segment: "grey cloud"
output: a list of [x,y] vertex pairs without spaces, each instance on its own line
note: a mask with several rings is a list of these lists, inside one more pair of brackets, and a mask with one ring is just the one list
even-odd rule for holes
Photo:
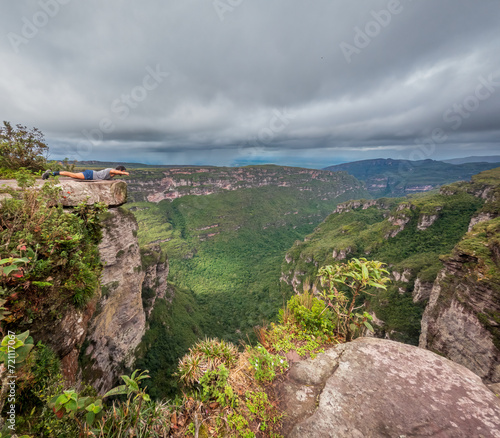
[[[210,160],[228,164],[247,159],[288,159],[289,154],[318,157],[328,153],[355,160],[361,147],[370,149],[364,152],[388,156],[415,149],[415,142],[439,128],[446,132],[449,143],[438,144],[432,158],[454,156],[468,144],[489,155],[498,148],[500,97],[500,35],[497,30],[500,14],[500,3],[492,1],[454,0],[365,0],[353,2],[322,0],[308,3],[297,0],[244,0],[219,18],[212,1],[150,1],[144,4],[131,1],[108,1],[43,0],[4,3],[0,17],[0,115],[4,120],[35,126],[45,132],[53,155],[71,154],[85,158],[112,156],[118,151],[136,161]],[[377,30],[375,16],[397,4],[399,13],[390,15],[390,23],[380,28],[363,49],[355,46],[356,34]],[[22,28],[49,4],[58,6],[58,11],[28,39]],[[158,67],[169,76],[144,93],[144,81],[149,69]],[[494,76],[487,99],[474,101],[477,88],[490,75]],[[294,116],[285,124],[274,121],[275,110],[287,111]],[[343,42],[357,48],[348,63],[340,46]],[[26,42],[13,47],[12,34],[25,38]]]

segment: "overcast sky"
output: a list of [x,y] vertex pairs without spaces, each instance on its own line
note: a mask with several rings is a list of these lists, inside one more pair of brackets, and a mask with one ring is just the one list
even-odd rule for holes
[[127,0],[25,0],[0,3],[0,119],[40,129],[44,133],[53,159],[135,161],[144,163],[237,165],[259,162],[317,167],[367,158],[433,159],[500,154],[500,2],[496,0],[241,0],[149,0],[142,2]]

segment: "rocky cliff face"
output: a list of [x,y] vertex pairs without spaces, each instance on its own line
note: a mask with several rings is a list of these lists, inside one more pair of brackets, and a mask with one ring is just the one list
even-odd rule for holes
[[495,219],[475,225],[456,247],[452,255],[445,260],[443,269],[438,276],[431,291],[429,303],[423,315],[420,346],[438,352],[448,358],[467,367],[487,382],[491,383],[500,382],[500,219]]
[[444,259],[444,267],[439,274],[431,290],[429,302],[422,319],[422,332],[419,345],[437,352],[452,360],[465,366],[474,372],[486,382],[500,382],[500,218],[500,176],[497,168],[474,176],[470,184],[460,183],[442,189],[443,194],[452,194],[458,189],[464,190],[485,201],[483,208],[471,218],[467,233],[454,249],[451,255]]
[[[89,330],[94,330],[93,337],[106,337],[107,327],[99,327],[100,333],[96,334],[95,330],[96,320],[96,312],[102,314],[102,309],[106,299],[100,299],[100,289],[84,308],[75,307],[73,302],[69,302],[64,295],[56,293],[46,305],[40,309],[40,314],[33,320],[28,328],[36,341],[41,341],[50,346],[61,359],[62,367],[62,372],[67,381],[74,383],[79,372],[79,359],[81,348],[89,334]],[[127,192],[127,184],[122,181],[111,181],[83,182],[69,179],[61,178],[58,185],[62,189],[59,202],[65,207],[72,208],[82,202],[93,204],[99,202],[111,206],[118,206],[126,202]],[[132,216],[123,217],[120,223],[113,223],[114,218],[122,216],[117,209],[111,209],[103,233],[104,239],[100,250],[103,263],[107,261],[108,265],[104,270],[102,291],[105,295],[112,286],[118,285],[119,278],[111,280],[114,274],[111,272],[117,264],[118,249],[113,255],[112,245],[122,245],[124,248],[134,243],[137,247],[137,240],[131,229],[137,226]],[[14,181],[2,182],[16,191],[18,184]],[[134,265],[140,264],[140,256],[137,262],[125,261]],[[127,278],[121,278],[122,283],[127,283]],[[44,183],[38,180],[36,185],[40,186]],[[140,298],[140,283],[138,289]],[[103,355],[108,353],[103,349]]]
[[313,289],[318,282],[317,274],[319,267],[356,257],[364,257],[381,261],[387,264],[393,280],[387,291],[379,291],[374,298],[368,298],[370,309],[383,324],[377,331],[377,336],[418,344],[420,333],[420,320],[435,279],[442,266],[439,255],[451,252],[470,226],[498,215],[498,193],[495,185],[496,177],[494,171],[489,171],[468,183],[459,183],[443,188],[440,194],[435,193],[408,198],[383,198],[376,200],[349,201],[338,205],[335,211],[302,242],[297,242],[287,253],[282,268],[282,290],[300,293],[305,289]]
[[[363,256],[368,255],[373,249],[360,247],[356,240],[362,232],[367,233],[370,223],[356,217],[357,213],[367,214],[371,211],[376,211],[376,220],[380,222],[380,226],[369,235],[373,237],[376,233],[379,240],[388,240],[394,238],[407,227],[409,223],[415,215],[416,206],[410,202],[383,198],[378,200],[358,200],[345,202],[338,205],[333,213],[316,229],[314,233],[304,239],[304,243],[299,243],[287,253],[283,267],[281,281],[293,287],[295,293],[302,293],[304,281],[306,287],[314,288],[315,276],[318,266],[347,259],[354,254],[359,255],[360,250],[364,252]],[[307,247],[316,245],[316,242],[321,242],[321,251],[307,251]],[[396,281],[400,280],[401,274],[394,270],[394,277]],[[351,223],[342,219],[349,215],[353,218]],[[329,255],[325,257],[325,252],[327,244]],[[339,235],[334,239],[330,238],[334,233]],[[411,271],[404,274],[411,277]],[[336,222],[342,225],[332,226]],[[322,243],[328,239],[329,244]]]
[[168,260],[162,251],[159,244],[153,244],[141,251],[142,267],[145,273],[142,285],[142,301],[147,320],[150,316],[157,299],[167,298],[171,302],[173,296],[167,295],[167,278],[169,271],[169,265]]
[[[41,340],[53,349],[61,359],[63,375],[70,384],[82,378],[92,384],[101,394],[111,388],[125,367],[130,367],[135,359],[134,352],[146,329],[146,317],[151,311],[157,297],[165,297],[168,262],[159,247],[153,246],[141,256],[137,236],[138,223],[133,214],[122,208],[110,208],[102,219],[103,238],[99,248],[99,255],[104,266],[98,291],[87,305],[80,309],[68,304],[62,297],[54,302],[44,315],[35,319],[29,328],[36,340]],[[122,181],[83,182],[62,179],[60,183],[63,190],[61,204],[70,208],[85,200],[88,204],[101,201],[110,207],[124,204],[127,196],[127,185]]]
[[122,209],[110,210],[104,222],[104,236],[99,248],[102,261],[105,265],[101,281],[101,296],[94,314],[89,325],[83,359],[82,373],[85,380],[91,383],[101,394],[111,388],[123,366],[131,366],[134,360],[133,353],[144,333],[146,320],[142,302],[142,286],[145,276],[141,266],[141,256],[136,236],[137,224],[132,214]]
[[226,190],[234,190],[267,186],[295,187],[301,191],[310,191],[316,188],[322,182],[321,195],[327,199],[333,199],[354,188],[364,191],[360,182],[343,172],[333,172],[310,169],[302,169],[268,165],[266,166],[251,166],[239,168],[181,168],[167,169],[158,174],[154,174],[150,171],[140,175],[136,172],[136,178],[130,180],[129,186],[131,197],[135,200],[146,200],[150,202],[159,202],[163,200],[171,200],[188,195],[208,195]]

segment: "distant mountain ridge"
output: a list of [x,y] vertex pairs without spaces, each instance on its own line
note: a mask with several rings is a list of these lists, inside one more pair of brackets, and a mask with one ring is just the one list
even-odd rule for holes
[[390,196],[388,197],[401,196],[413,193],[429,191],[443,185],[462,180],[468,180],[477,173],[500,166],[500,163],[473,162],[460,164],[452,164],[429,159],[416,161],[379,158],[340,164],[327,167],[323,170],[336,171],[345,171],[360,180],[365,182],[367,190],[375,197]]
[[442,160],[443,162],[457,165],[458,164],[470,163],[477,162],[499,163],[500,165],[500,155],[496,155],[492,156],[471,156],[467,157],[450,159],[446,160]]

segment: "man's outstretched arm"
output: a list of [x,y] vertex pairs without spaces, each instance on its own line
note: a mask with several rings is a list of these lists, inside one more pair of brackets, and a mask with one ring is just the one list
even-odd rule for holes
[[128,177],[129,173],[130,172],[117,170],[116,169],[112,169],[110,172],[110,174],[114,176],[115,175],[127,175]]

